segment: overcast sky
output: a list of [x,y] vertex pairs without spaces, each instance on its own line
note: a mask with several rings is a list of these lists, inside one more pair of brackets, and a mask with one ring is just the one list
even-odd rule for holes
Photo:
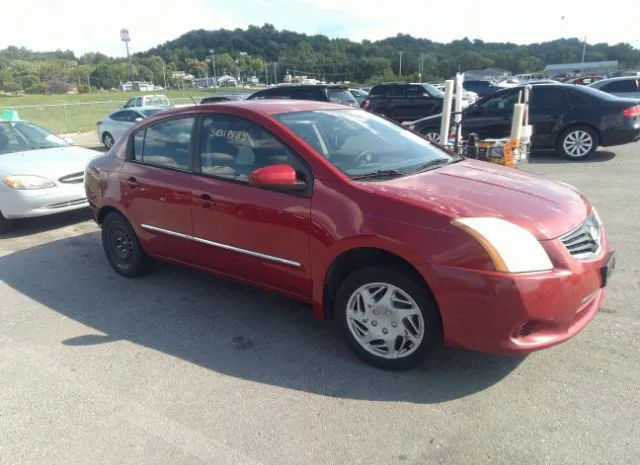
[[[250,24],[263,25],[266,21],[278,28],[313,34],[324,34],[330,37],[345,37],[358,41],[365,39],[375,40],[395,35],[400,32],[441,42],[463,38],[528,43],[553,40],[562,37],[586,37],[589,43],[606,42],[610,43],[627,42],[640,47],[640,10],[632,0],[619,0],[608,3],[595,3],[590,8],[584,0],[493,1],[460,0],[456,4],[448,2],[406,0],[397,2],[352,0],[218,0],[111,0],[97,3],[84,0],[29,0],[25,2],[1,0],[0,49],[10,45],[24,46],[34,50],[72,49],[76,54],[97,51],[113,56],[125,55],[124,46],[119,40],[120,28],[129,28],[132,40],[131,47],[133,52],[145,50],[194,29],[244,28]],[[458,13],[452,8],[457,5]]]

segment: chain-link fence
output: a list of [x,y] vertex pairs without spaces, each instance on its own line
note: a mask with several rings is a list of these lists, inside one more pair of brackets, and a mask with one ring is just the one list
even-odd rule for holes
[[97,101],[95,102],[89,102],[68,104],[11,106],[18,112],[21,119],[35,123],[55,133],[63,134],[81,132],[95,130],[97,121],[103,118],[124,104],[124,101]]

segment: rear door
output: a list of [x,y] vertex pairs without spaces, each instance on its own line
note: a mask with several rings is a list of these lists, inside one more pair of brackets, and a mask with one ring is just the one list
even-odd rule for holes
[[122,110],[115,113],[110,116],[111,122],[108,130],[106,129],[104,130],[111,133],[115,140],[120,139],[128,130],[133,124],[132,121],[132,115],[135,113],[130,110]]
[[388,102],[389,112],[389,116],[394,119],[400,121],[412,120],[412,109],[406,94],[406,86],[402,85],[390,85],[387,89],[386,98]]
[[152,254],[180,262],[192,263],[192,233],[191,210],[192,202],[190,189],[191,175],[191,141],[195,118],[188,116],[160,121],[135,133],[133,137],[134,144],[126,162],[119,172],[123,203],[126,209],[126,216],[138,232],[146,251]]
[[510,136],[511,121],[513,114],[514,105],[518,99],[519,89],[514,88],[502,91],[493,96],[487,97],[471,107],[465,110],[462,122],[463,135],[466,136],[470,133],[477,133],[481,139],[490,138],[501,138]]
[[534,86],[530,97],[529,116],[530,123],[533,127],[532,144],[537,147],[555,147],[559,133],[568,123],[568,119],[570,119],[570,106],[564,89],[557,87],[549,87],[543,86]]

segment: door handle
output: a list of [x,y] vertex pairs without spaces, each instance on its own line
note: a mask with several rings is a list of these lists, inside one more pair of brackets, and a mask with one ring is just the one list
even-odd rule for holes
[[198,196],[194,195],[193,198],[194,203],[200,205],[204,208],[209,208],[214,204],[213,200],[210,195],[204,193]]
[[139,183],[137,181],[135,177],[130,177],[124,180],[123,179],[123,183],[129,187],[130,189],[134,189],[138,187]]

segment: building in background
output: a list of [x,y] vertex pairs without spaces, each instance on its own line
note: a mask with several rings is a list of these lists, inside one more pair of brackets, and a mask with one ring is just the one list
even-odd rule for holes
[[508,79],[512,76],[511,72],[507,70],[499,68],[492,68],[494,67],[481,70],[468,70],[463,73],[465,80],[491,80],[500,81]]
[[582,74],[597,75],[603,75],[605,76],[612,75],[618,72],[619,65],[618,61],[599,61],[595,62],[574,63],[558,64],[554,64],[546,65],[544,69],[545,74],[550,77],[569,77],[578,76]]

